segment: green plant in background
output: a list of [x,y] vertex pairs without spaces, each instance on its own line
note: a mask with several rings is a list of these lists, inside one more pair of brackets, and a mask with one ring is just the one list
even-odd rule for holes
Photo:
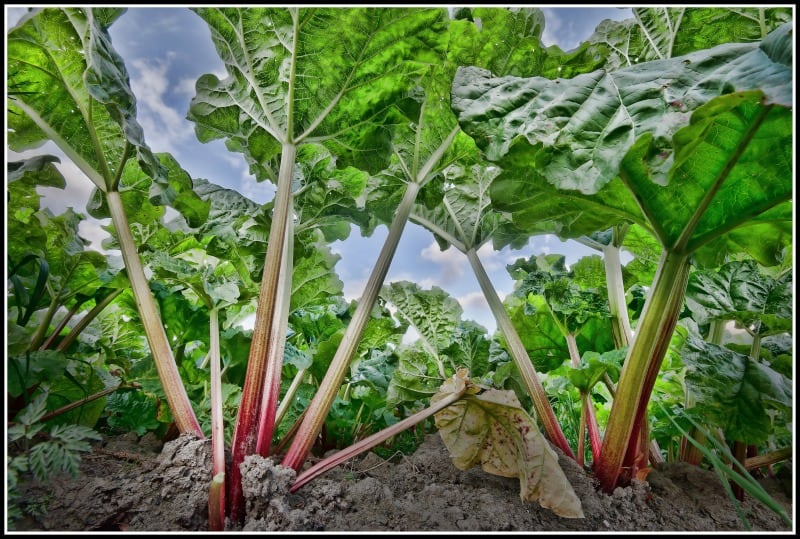
[[[525,493],[541,471],[524,456],[552,461],[537,427],[570,457],[572,444],[583,459],[584,426],[588,424],[594,470],[607,492],[662,456],[652,437],[672,456],[683,434],[654,403],[676,403],[721,428],[729,441],[784,451],[786,432],[776,425],[790,409],[790,274],[760,269],[786,263],[791,239],[791,28],[784,9],[634,8],[634,20],[602,24],[588,41],[569,54],[540,44],[545,19],[539,9],[445,9],[200,8],[229,77],[202,76],[188,112],[201,142],[223,137],[229,149],[243,154],[256,178],[277,184],[276,199],[262,206],[204,179],[192,179],[170,155],[150,153],[135,117],[135,102],[122,61],[112,49],[106,30],[125,10],[53,8],[31,13],[9,32],[9,146],[19,151],[52,139],[97,186],[88,210],[94,217],[112,217],[110,248],[121,248],[125,268],[89,249],[76,230],[81,217],[73,209],[55,217],[40,209],[35,185],[64,186],[48,155],[11,165],[9,228],[26,241],[9,249],[9,394],[19,412],[49,391],[48,410],[75,403],[73,420],[143,433],[175,423],[181,432],[212,432],[215,456],[209,508],[213,530],[243,517],[238,463],[249,453],[280,454],[291,443],[282,463],[299,470],[311,449],[354,446],[302,476],[303,482],[365,449],[398,440],[402,429],[428,430],[431,416],[444,437],[454,424],[508,432],[486,447],[478,436],[447,437],[459,463],[519,478],[522,496],[550,507],[551,496],[571,491],[551,466],[542,497]],[[496,336],[462,317],[458,304],[441,290],[384,281],[407,221],[427,227],[443,249],[453,246],[465,254],[501,328]],[[510,268],[520,293],[501,302],[476,253],[485,244],[522,246],[532,235],[549,233],[580,240],[602,252],[571,267],[537,265],[560,257],[522,260]],[[369,236],[380,223],[390,229],[360,301],[346,303],[329,243],[347,238],[353,223]],[[745,325],[753,338],[744,351],[690,334],[695,325],[710,337],[726,319]],[[411,325],[421,337],[412,344],[399,340]],[[510,470],[492,466],[493,455],[515,463]],[[136,391],[116,392],[122,380],[136,381]],[[732,28],[749,36],[749,43],[733,43]],[[581,511],[570,504],[554,510],[576,517]],[[226,467],[221,456],[229,442],[234,462]],[[19,472],[30,463],[13,459],[9,468]],[[635,258],[622,267],[622,248]],[[478,443],[486,452],[465,457]],[[254,314],[254,331],[241,327]]]
[[[591,207],[591,218],[606,217],[606,226],[625,220],[647,227],[663,246],[659,267],[621,373],[596,472],[604,490],[611,493],[624,467],[633,472],[648,440],[642,435],[649,398],[682,306],[692,261],[719,261],[726,252],[749,252],[766,264],[777,264],[786,238],[782,228],[791,221],[791,171],[791,114],[787,105],[791,101],[785,61],[791,25],[785,25],[766,37],[762,45],[722,45],[681,58],[672,58],[610,72],[599,71],[565,81],[540,78],[523,79],[496,77],[479,68],[460,68],[454,82],[454,105],[463,127],[503,170],[503,182],[495,181],[492,196],[512,211],[520,209],[519,225],[532,218],[535,227],[544,216],[531,211],[542,191],[572,190],[571,203],[575,208],[581,200]],[[720,94],[692,79],[701,75],[692,69],[700,61],[707,68],[701,77],[720,76],[720,87],[735,93]],[[774,75],[773,84],[758,90],[765,78],[750,79],[749,62]],[[636,88],[644,69],[657,68],[641,91],[621,94],[613,88]],[[759,240],[752,227],[771,227],[774,243]],[[732,61],[740,65],[741,79],[733,80],[727,64]],[[601,132],[586,126],[602,117],[606,126]],[[782,152],[769,162],[757,157],[767,151]],[[571,234],[584,232],[582,221],[573,221]],[[646,107],[647,96],[665,107]]]
[[29,472],[40,481],[48,482],[61,472],[69,473],[73,478],[77,476],[82,454],[91,450],[90,440],[101,440],[100,434],[94,430],[83,425],[65,424],[49,425],[43,421],[46,411],[46,406],[49,388],[45,387],[14,419],[7,429],[7,440],[9,451],[7,466],[7,501],[8,505],[7,522],[9,529],[14,529],[14,521],[22,516],[24,505],[20,505],[19,493],[16,488],[20,475]]
[[663,408],[663,412],[673,424],[686,438],[693,445],[707,458],[720,478],[727,493],[735,505],[745,527],[749,532],[750,526],[739,504],[739,497],[735,495],[729,486],[727,479],[741,488],[784,520],[791,527],[792,521],[781,504],[771,497],[758,482],[729,450],[726,444],[721,442],[688,415],[683,416],[690,422],[693,427],[703,434],[705,440],[710,441],[713,447],[710,449],[700,442],[690,436],[688,431],[680,426],[676,418]]

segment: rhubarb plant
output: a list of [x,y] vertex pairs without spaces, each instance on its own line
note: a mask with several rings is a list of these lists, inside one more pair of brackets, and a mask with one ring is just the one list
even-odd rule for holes
[[[436,61],[437,38],[444,14],[435,10],[252,8],[241,9],[198,8],[194,10],[209,26],[214,42],[226,66],[228,78],[220,81],[214,74],[201,77],[189,113],[201,141],[225,137],[233,149],[243,152],[258,180],[276,178],[277,188],[247,374],[234,435],[231,486],[231,518],[241,520],[243,513],[239,463],[259,445],[266,456],[274,429],[288,311],[286,287],[290,286],[291,261],[286,253],[292,242],[292,188],[298,148],[307,143],[321,143],[336,151],[338,159],[363,166],[367,171],[379,170],[389,146],[385,126],[392,106],[427,61]],[[342,378],[333,374],[334,384],[324,383],[318,394],[329,403]],[[321,415],[311,412],[306,415],[315,422],[311,430],[317,433],[321,427]],[[294,440],[314,439],[314,434],[301,432]],[[370,308],[366,306],[356,315],[365,318]],[[280,161],[277,174],[273,173],[278,157]]]
[[[229,150],[242,154],[256,180],[275,183],[276,198],[263,206],[204,179],[192,179],[169,154],[153,154],[146,145],[123,62],[112,49],[107,29],[125,10],[58,8],[29,13],[8,35],[9,147],[20,152],[52,140],[96,186],[89,214],[111,220],[106,248],[121,250],[125,272],[90,250],[76,232],[80,217],[73,209],[58,217],[40,210],[34,185],[64,185],[47,155],[11,166],[9,191],[15,210],[8,224],[31,249],[15,242],[9,253],[11,367],[9,392],[20,410],[53,377],[80,388],[83,409],[102,374],[68,370],[64,351],[95,354],[143,390],[116,394],[107,401],[108,424],[142,432],[174,419],[181,432],[212,433],[215,450],[209,511],[214,530],[244,517],[239,465],[247,454],[283,455],[283,463],[299,471],[312,447],[333,437],[356,440],[385,425],[353,446],[364,451],[433,416],[459,468],[480,464],[490,472],[520,478],[521,495],[568,517],[581,512],[538,428],[567,455],[573,454],[537,372],[578,389],[593,448],[595,473],[607,492],[636,473],[649,438],[647,409],[666,354],[683,336],[675,328],[687,310],[702,322],[732,319],[748,324],[755,340],[746,353],[685,338],[686,380],[698,409],[720,424],[731,401],[751,407],[722,427],[743,441],[764,441],[770,419],[790,407],[785,345],[772,338],[785,336],[788,277],[744,285],[746,299],[725,297],[726,277],[785,262],[792,235],[792,28],[785,9],[634,8],[635,20],[603,24],[591,39],[570,53],[542,46],[543,13],[536,9],[444,8],[194,8],[208,27],[227,74],[200,77],[188,113],[200,142],[223,138]],[[441,247],[463,251],[501,328],[495,340],[461,316],[459,306],[441,290],[423,290],[412,283],[383,283],[408,220],[429,229]],[[578,308],[569,301],[588,297],[566,270],[563,282],[527,282],[519,297],[499,298],[477,253],[483,247],[523,246],[532,235],[549,233],[585,242],[604,254],[574,266],[609,289]],[[347,238],[353,224],[368,236],[383,224],[390,230],[359,301],[346,303],[329,243]],[[592,389],[602,379],[614,400],[607,422],[590,420]],[[713,382],[708,357],[720,359],[728,386],[741,388],[749,398],[727,394]],[[347,451],[300,476],[294,488],[356,453]],[[723,266],[722,279],[701,273],[742,257],[754,263],[745,269]],[[593,354],[626,356],[617,381],[616,370]],[[409,346],[399,340],[410,325],[421,337]],[[687,294],[696,281],[714,298]],[[757,433],[739,424],[753,410]],[[229,441],[233,459],[226,470],[222,444]],[[622,248],[637,258],[623,268],[619,260]],[[729,31],[736,27],[749,41],[736,44]],[[776,360],[767,367],[759,359],[774,352]],[[241,327],[254,314],[253,332]],[[70,321],[91,307],[78,325]],[[670,368],[683,368],[672,354]]]
[[[125,11],[113,8],[95,9],[66,8],[43,10],[29,14],[8,34],[8,85],[16,90],[9,97],[9,147],[16,151],[34,148],[49,140],[53,141],[94,184],[96,190],[106,203],[119,240],[129,279],[137,299],[149,344],[179,430],[203,436],[178,372],[130,230],[121,195],[126,186],[121,182],[125,169],[138,168],[154,179],[151,198],[167,202],[176,198],[175,190],[171,188],[161,165],[145,143],[142,129],[136,120],[136,100],[130,88],[123,61],[112,47],[106,28]],[[187,199],[196,196],[190,191],[183,193]]]
[[[610,72],[600,71],[561,81],[541,78],[492,77],[490,72],[476,68],[460,68],[453,85],[454,106],[462,126],[503,170],[503,182],[496,182],[492,196],[502,205],[505,200],[532,216],[524,201],[540,194],[534,186],[570,190],[570,195],[612,218],[604,225],[626,222],[637,223],[652,231],[664,248],[653,286],[624,365],[596,471],[605,491],[615,488],[625,459],[638,454],[627,446],[638,442],[647,402],[682,304],[692,258],[709,263],[736,249],[748,251],[763,264],[775,264],[787,237],[778,231],[789,222],[791,187],[788,181],[791,157],[790,70],[787,63],[792,25],[783,25],[758,44],[729,44],[667,60],[660,60]],[[757,241],[752,227],[773,227],[774,242]],[[768,147],[780,153],[767,164],[755,157]],[[753,168],[759,170],[759,184],[768,188],[749,190]],[[599,131],[587,126],[597,118],[604,118],[604,128]],[[645,106],[649,98],[662,107]],[[726,137],[714,137],[724,127]]]
[[[359,304],[361,316],[351,324],[324,383],[324,388],[311,404],[309,414],[283,462],[287,465],[299,468],[332,402],[332,392],[341,382],[365,321],[365,314],[375,300],[406,222],[410,218],[419,190],[422,205],[433,206],[439,203],[441,184],[437,176],[456,162],[463,167],[469,166],[475,161],[476,151],[471,141],[461,133],[449,108],[449,87],[442,82],[449,81],[455,68],[463,62],[480,62],[505,72],[529,73],[553,65],[554,59],[546,54],[538,54],[536,62],[530,63],[527,51],[541,46],[540,39],[543,28],[542,13],[537,10],[477,10],[473,11],[462,10],[450,21],[446,61],[443,67],[432,68],[417,89],[398,105],[410,123],[397,126],[393,138],[396,160],[367,186],[367,207],[371,220],[364,233],[370,234],[378,222],[391,223],[389,234]],[[544,394],[529,363],[524,359],[521,347],[517,345],[513,356],[534,399],[548,434],[567,454],[571,454]],[[496,316],[502,316],[499,299],[493,302]],[[505,39],[509,26],[518,30]],[[481,286],[492,286],[485,276]],[[489,201],[479,196],[479,206]],[[480,20],[480,25],[473,24],[476,17]],[[481,236],[479,244],[489,238]],[[463,218],[470,219],[467,209]],[[434,178],[438,181],[426,187]],[[513,331],[507,324],[506,332]]]

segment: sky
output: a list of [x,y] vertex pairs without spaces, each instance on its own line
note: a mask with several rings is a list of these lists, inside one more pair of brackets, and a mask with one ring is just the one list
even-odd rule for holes
[[[146,142],[154,153],[169,152],[193,178],[202,178],[236,191],[258,203],[271,201],[275,187],[268,182],[257,183],[250,172],[242,154],[228,151],[222,140],[201,144],[194,135],[194,123],[186,119],[189,103],[195,94],[194,83],[202,74],[213,73],[224,79],[226,75],[205,23],[185,6],[156,6],[130,7],[109,29],[113,45],[124,60],[137,101],[137,117],[144,130]],[[464,310],[462,319],[475,321],[494,333],[496,324],[464,254],[454,248],[441,251],[429,231],[409,222],[405,229],[385,282],[409,280],[426,289],[437,285],[458,300]],[[542,40],[546,46],[555,44],[568,52],[590,36],[602,19],[621,20],[632,16],[629,8],[540,5],[546,20]],[[388,232],[382,225],[369,237],[362,237],[358,228],[353,226],[349,239],[333,243],[331,249],[342,257],[334,268],[344,284],[344,295],[348,300],[359,299]],[[501,299],[513,290],[513,282],[505,266],[534,254],[552,253],[565,255],[568,263],[598,252],[575,242],[561,242],[556,236],[535,236],[524,249],[493,251],[490,244],[483,247],[478,253]],[[69,182],[66,189],[40,188],[42,203],[57,215],[70,207],[83,214],[93,185],[51,142],[34,151],[18,154],[7,150],[8,161],[48,152],[61,158],[60,169]],[[100,227],[108,222],[86,218],[79,231],[96,249],[101,250],[100,243],[107,233]],[[6,29],[13,27],[26,10],[25,5],[5,5]]]

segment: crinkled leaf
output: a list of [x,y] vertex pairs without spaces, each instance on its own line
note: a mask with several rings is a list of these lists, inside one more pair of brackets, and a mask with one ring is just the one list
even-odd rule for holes
[[127,391],[125,392],[116,392],[110,395],[107,400],[107,407],[111,414],[108,418],[108,425],[126,432],[135,431],[140,437],[148,431],[158,428],[157,411],[156,405],[152,398],[140,391]]
[[561,77],[569,77],[594,70],[604,65],[605,58],[584,45],[572,51],[564,52],[556,45],[545,46],[540,39],[546,25],[542,9],[529,7],[479,7],[475,8],[462,8],[462,15],[455,18],[460,20],[451,21],[450,32],[449,54],[456,65],[474,65],[485,68],[498,75]]
[[18,151],[38,146],[50,139],[104,192],[115,188],[114,182],[130,147],[148,175],[163,183],[164,174],[159,163],[145,143],[141,126],[136,122],[136,104],[123,61],[112,47],[107,27],[126,10],[122,9],[70,8],[42,8],[24,18],[8,35],[8,86],[15,91],[10,95],[9,142],[11,148]]
[[696,406],[701,406],[706,416],[724,431],[726,439],[741,441],[751,444],[763,443],[773,430],[768,410],[777,409],[790,410],[793,402],[793,393],[791,380],[758,361],[724,347],[705,342],[700,336],[690,332],[682,350],[682,358],[687,368],[685,378],[688,387],[695,398]]
[[21,260],[29,252],[38,252],[43,254],[46,250],[46,236],[43,229],[50,214],[40,211],[40,195],[37,190],[37,186],[55,187],[63,189],[67,182],[53,163],[60,161],[56,156],[42,155],[29,159],[7,163],[7,206],[6,236],[15,240],[7,243],[7,257],[12,266]]
[[572,274],[572,278],[580,288],[585,289],[606,290],[606,275],[605,266],[602,257],[598,255],[591,255],[582,257],[577,261],[569,266]]
[[100,313],[97,318],[97,323],[99,327],[98,338],[96,345],[103,350],[107,364],[118,365],[127,368],[133,365],[140,364],[152,365],[147,344],[133,297],[132,291],[128,289],[118,296],[114,303]]
[[248,289],[257,285],[254,279],[258,279],[263,270],[264,256],[271,219],[264,208],[232,189],[227,189],[203,179],[193,179],[194,190],[202,199],[210,204],[208,217],[197,232],[198,236],[208,242],[205,246],[209,254],[230,261],[236,268],[240,278]]
[[97,251],[85,250],[89,242],[79,235],[79,224],[85,217],[74,212],[70,208],[60,215],[48,218],[42,225],[47,236],[46,252],[49,269],[48,279],[52,290],[64,304],[77,294],[92,296],[97,289],[106,284],[103,279],[111,276],[103,274],[108,267],[107,257]]
[[354,384],[360,383],[364,383],[377,390],[384,395],[392,379],[393,373],[396,367],[397,359],[393,351],[387,350],[372,350],[371,356],[357,359],[350,367],[350,382]]
[[341,256],[333,253],[325,243],[318,242],[311,245],[301,258],[295,257],[292,279],[292,285],[290,311],[301,309],[312,305],[330,302],[332,297],[336,297],[342,294],[343,284],[335,272],[334,268]]
[[[452,164],[459,163],[462,167],[471,165],[480,155],[473,141],[458,129],[456,119],[449,106],[449,88],[440,84],[444,80],[451,80],[447,67],[431,71],[426,79],[425,89],[417,88],[399,105],[403,108],[408,122],[395,126],[392,141],[395,152],[388,167],[373,177],[367,185],[365,192],[366,208],[370,217],[367,228],[362,227],[362,234],[370,235],[377,225],[391,223],[409,182],[422,186],[436,179],[440,180]],[[441,199],[441,184],[421,190],[417,197],[418,204],[430,206],[440,205]]]
[[651,60],[669,58],[726,43],[756,41],[765,38],[765,33],[792,19],[790,8],[736,7],[680,7],[632,7],[634,17],[623,21],[603,20],[587,40],[591,45],[590,50],[607,58],[605,66],[609,69],[615,69]]
[[[692,116],[690,124],[674,134],[675,158],[667,176],[653,168],[649,158],[658,152],[650,134],[645,134],[634,146],[622,162],[622,176],[640,203],[663,246],[691,251],[792,197],[791,169],[792,157],[792,112],[784,107],[765,104],[761,92],[742,92],[719,97],[698,108]],[[669,182],[665,187],[658,184],[665,179]]]
[[[641,167],[650,184],[654,173],[659,184],[666,184],[666,173],[679,149],[670,147],[672,134],[688,123],[691,110],[719,94],[741,87],[762,87],[782,103],[786,103],[786,68],[781,61],[789,40],[786,26],[764,39],[761,47],[748,45],[750,52],[724,57],[740,45],[724,46],[679,58],[643,64],[611,73],[596,72],[566,80],[490,78],[484,73],[471,82],[462,70],[454,85],[454,108],[461,113],[460,123],[505,171],[493,184],[492,196],[501,209],[514,212],[515,223],[533,233],[556,232],[563,238],[585,235],[617,223],[632,222],[648,228],[664,226],[639,209],[636,200],[643,197],[641,192],[626,193],[626,187],[616,177],[618,164],[633,143],[634,137],[646,132],[655,142],[637,157],[643,159]],[[623,93],[602,90],[602,84],[612,79],[627,91]],[[769,184],[786,185],[787,174],[771,174]],[[781,158],[766,167],[785,168],[786,159]],[[565,191],[559,194],[547,185],[548,180]],[[763,212],[770,206],[762,204],[747,206]],[[669,190],[671,201],[682,200],[673,194],[672,179]],[[678,78],[663,79],[663,73],[674,73]],[[579,189],[596,195],[589,200]],[[783,201],[778,198],[767,201],[773,205]],[[680,73],[699,77],[693,81]],[[747,73],[746,64],[751,64],[752,73]],[[674,214],[673,207],[663,213]],[[781,142],[781,148],[792,147]]]
[[353,167],[341,169],[335,168],[335,160],[330,151],[320,145],[305,144],[298,149],[294,174],[294,193],[295,233],[300,234],[306,230],[315,228],[321,230],[326,241],[346,240],[350,233],[350,223],[363,226],[367,223],[367,217],[358,202],[368,179],[368,174]]
[[301,370],[309,368],[313,361],[311,357],[307,352],[296,347],[291,342],[287,342],[285,346],[284,353],[283,364],[293,365],[297,370]]
[[437,392],[442,383],[442,377],[439,371],[439,364],[430,353],[418,344],[401,349],[399,353],[399,363],[394,371],[386,393],[386,402],[391,405],[428,399]]
[[472,321],[460,321],[454,333],[452,344],[445,348],[442,352],[456,368],[467,368],[473,378],[478,378],[486,375],[489,371],[489,358],[490,340],[484,327]]
[[358,351],[358,355],[362,356],[369,353],[373,349],[379,349],[387,346],[396,348],[400,347],[401,341],[408,328],[408,323],[405,321],[396,321],[385,307],[381,310],[377,308],[373,308],[372,315],[367,323],[359,343]]
[[[443,250],[455,240],[465,246],[462,250],[480,246],[492,236],[497,249],[510,244],[517,245],[527,242],[498,213],[488,211],[488,187],[497,172],[495,167],[488,168],[476,164],[478,153],[473,141],[461,133],[450,139],[456,123],[450,107],[450,88],[441,86],[443,81],[449,82],[460,65],[477,65],[490,68],[494,73],[524,75],[539,74],[545,54],[540,38],[544,25],[544,14],[537,8],[477,9],[470,10],[469,15],[450,21],[449,25],[446,62],[431,71],[421,88],[411,92],[400,107],[410,122],[395,126],[393,143],[396,149],[396,157],[391,168],[378,177],[368,188],[367,204],[374,221],[364,233],[369,235],[377,222],[388,223],[407,182],[424,183],[434,178],[445,186],[427,187],[420,195],[414,212],[424,226],[430,228]],[[446,209],[441,205],[442,193],[446,194],[454,206]],[[458,230],[459,225],[463,226],[462,235]]]
[[415,328],[422,338],[426,350],[433,355],[438,355],[441,350],[449,345],[463,311],[459,303],[446,292],[440,288],[435,286],[428,290],[421,289],[417,284],[407,281],[397,281],[384,286],[381,292],[381,297],[392,304],[397,310],[397,316],[406,321]]
[[573,335],[581,334],[588,323],[600,319],[610,319],[610,313],[608,308],[607,297],[601,294],[595,289],[582,289],[572,281],[560,279],[547,286],[544,296],[552,313],[564,330]]
[[[543,296],[531,295],[525,300],[508,295],[504,303],[514,326],[517,330],[528,354],[535,366],[537,372],[546,373],[558,367],[570,357],[564,332],[554,318],[549,305]],[[582,328],[576,336],[577,347],[581,353],[592,350],[600,353],[615,349],[609,318],[591,316],[583,322]]]
[[476,250],[492,239],[495,248],[500,249],[509,245],[513,248],[520,248],[528,242],[529,237],[515,228],[508,214],[500,213],[492,208],[489,190],[499,171],[498,167],[492,166],[454,164],[445,169],[439,181],[443,183],[442,195],[435,206],[428,208],[421,204],[415,205],[410,219],[430,230],[443,250],[452,245],[463,252],[472,249]]
[[298,142],[315,137],[343,159],[342,165],[357,165],[371,171],[381,170],[388,154],[388,136],[380,125],[393,102],[404,92],[427,62],[436,64],[441,53],[446,13],[443,9],[287,8],[248,7],[244,8],[193,8],[209,26],[214,43],[226,67],[228,77],[222,80],[209,73],[197,81],[197,94],[190,105],[189,118],[196,122],[197,137],[204,142],[218,137],[231,139],[234,150],[244,152],[258,181],[272,176],[256,166],[275,158],[283,142]]
[[[468,394],[435,415],[435,423],[456,467],[465,470],[479,464],[487,472],[505,477],[518,477],[520,481],[520,496],[523,501],[538,501],[540,505],[565,518],[584,518],[581,503],[559,465],[557,455],[537,428],[536,422],[526,413],[512,391],[492,389],[478,395]],[[432,398],[432,404],[447,395],[447,387],[443,386],[442,391]]]
[[587,194],[595,193],[615,177],[621,160],[636,139],[649,132],[657,142],[655,155],[662,164],[672,158],[671,138],[676,131],[687,124],[692,111],[717,96],[736,91],[763,89],[767,102],[790,106],[792,98],[791,69],[778,61],[782,50],[791,47],[791,23],[771,33],[762,43],[729,44],[671,59],[654,61],[611,72],[597,71],[565,80],[540,78],[494,77],[489,71],[472,67],[460,67],[454,80],[452,104],[462,127],[486,153],[488,158],[509,171],[513,165],[503,158],[515,144],[530,145],[524,169],[530,174],[530,164],[536,163],[536,176],[552,182],[561,188],[579,190]]
[[[582,288],[579,284],[582,280],[574,278],[573,270],[567,270],[564,257],[560,255],[532,255],[528,260],[520,259],[506,268],[517,281],[513,295],[527,299],[532,295],[542,296],[545,300],[549,311],[557,321],[562,333],[576,335],[580,334],[589,320],[596,318],[610,318],[606,295],[601,293],[595,288]],[[597,267],[594,272],[601,276],[593,279],[602,279],[603,288],[599,289],[605,291],[605,270]],[[530,303],[525,305],[527,314],[534,314],[537,309]],[[585,270],[588,263],[576,264]]]
[[788,272],[778,279],[763,274],[753,260],[731,262],[724,265],[717,271],[700,271],[690,274],[686,296],[686,304],[693,313],[698,324],[705,324],[713,320],[735,320],[750,327],[756,321],[762,322],[754,329],[757,334],[764,336],[791,330],[793,326],[792,299],[792,275]]
[[450,27],[451,38],[449,46],[450,55],[454,62],[460,65],[479,65],[497,73],[520,76],[528,76],[541,73],[542,66],[547,55],[546,49],[541,42],[541,36],[545,26],[545,15],[539,8],[505,8],[501,9],[493,8],[473,8],[469,10],[469,20],[452,21]]
[[255,293],[254,289],[250,292],[240,280],[236,268],[231,262],[210,256],[193,236],[182,237],[178,234],[174,234],[169,237],[175,241],[166,251],[157,251],[150,256],[150,264],[156,274],[175,291],[182,290],[184,295],[191,300],[199,300],[208,308],[215,307],[219,308],[233,305]]

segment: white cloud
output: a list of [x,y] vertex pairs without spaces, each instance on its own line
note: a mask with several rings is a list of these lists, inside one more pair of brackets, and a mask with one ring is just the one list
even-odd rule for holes
[[148,145],[154,152],[167,152],[178,155],[178,143],[194,140],[194,134],[193,125],[184,119],[185,113],[170,107],[165,100],[172,88],[168,76],[172,55],[167,52],[167,59],[161,60],[134,59],[130,64],[133,68],[131,78],[131,88],[136,96],[139,107],[137,118],[145,133]]
[[440,267],[440,277],[437,281],[443,283],[451,282],[462,277],[465,271],[464,269],[467,261],[463,253],[452,247],[442,251],[436,242],[433,241],[423,249],[420,254],[421,258],[432,262]]
[[545,16],[545,27],[541,37],[542,43],[546,46],[562,43],[560,46],[564,48],[563,32],[564,22],[562,18],[553,10],[549,8],[541,8]]
[[472,310],[489,309],[488,303],[483,293],[479,291],[475,291],[456,298],[459,303],[465,311]]
[[362,296],[368,279],[352,280],[354,279],[347,279],[340,277],[343,282],[343,294],[346,300],[349,301],[357,300]]
[[194,77],[182,78],[174,87],[173,91],[176,95],[180,95],[184,96],[190,101],[196,94],[195,83],[196,85],[197,78]]
[[406,281],[419,284],[418,276],[406,271],[398,272],[390,272],[384,281],[386,285],[393,282]]
[[505,266],[517,259],[519,255],[507,248],[500,251],[494,250],[490,242],[482,246],[477,252],[483,266],[487,273],[491,273],[500,270],[505,270]]
[[118,250],[109,251],[102,247],[102,243],[105,239],[110,237],[110,234],[101,227],[110,223],[110,219],[103,220],[102,222],[92,218],[88,218],[80,222],[79,227],[79,235],[90,242],[89,249],[95,250],[105,254],[112,253],[119,253]]

